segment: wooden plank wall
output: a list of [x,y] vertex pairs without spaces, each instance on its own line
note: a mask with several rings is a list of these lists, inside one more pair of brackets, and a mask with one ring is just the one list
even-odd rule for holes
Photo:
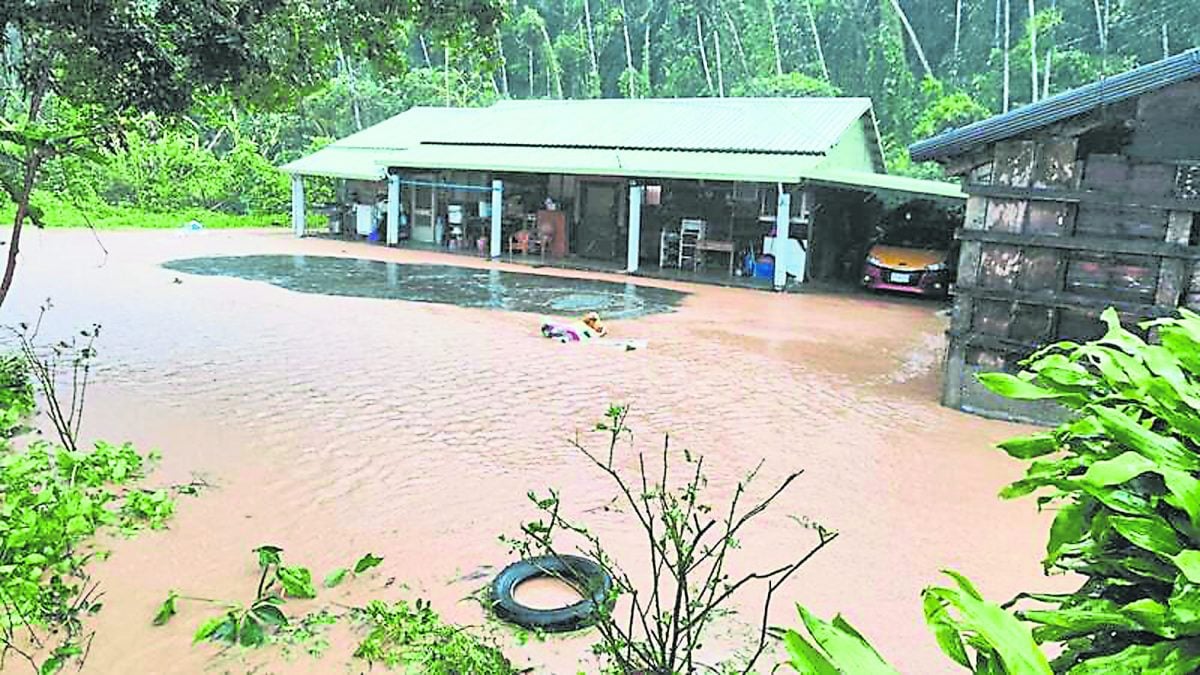
[[1079,137],[1050,136],[1001,142],[991,146],[990,158],[965,174],[964,184],[969,197],[963,229],[959,233],[962,245],[942,399],[949,406],[1002,418],[1051,423],[1059,416],[1051,405],[1025,405],[994,397],[977,383],[976,372],[1017,369],[1020,361],[1039,346],[1062,339],[1087,340],[1103,333],[1098,315],[1111,305],[1129,322],[1172,313],[1181,303],[1200,308],[1200,249],[1195,245],[1200,234],[1200,163],[1133,159],[1126,155],[1093,153],[1081,158]]

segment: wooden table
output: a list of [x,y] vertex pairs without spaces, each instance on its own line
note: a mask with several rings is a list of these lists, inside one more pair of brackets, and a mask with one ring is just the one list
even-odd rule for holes
[[699,239],[696,243],[696,250],[702,254],[705,252],[723,252],[728,254],[729,260],[729,274],[733,277],[734,265],[734,259],[736,256],[735,245],[733,241],[727,241],[707,239]]

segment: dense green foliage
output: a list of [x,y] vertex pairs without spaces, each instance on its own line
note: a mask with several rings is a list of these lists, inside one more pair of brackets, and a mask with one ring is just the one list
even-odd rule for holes
[[[1200,315],[1181,308],[1179,317],[1142,323],[1140,329],[1155,336],[1153,343],[1123,327],[1114,309],[1102,314],[1108,330],[1102,338],[1083,345],[1067,342],[1051,345],[1031,356],[1020,374],[993,373],[979,378],[993,392],[1015,399],[1057,401],[1073,414],[1054,430],[1000,444],[1010,456],[1030,463],[1024,478],[1006,487],[1000,495],[1008,499],[1036,493],[1038,506],[1056,508],[1043,564],[1048,573],[1073,573],[1084,580],[1074,593],[1023,593],[1016,600],[1015,617],[1033,626],[1032,639],[1053,646],[1052,672],[1085,675],[1108,673],[1187,675],[1200,669]],[[970,606],[986,607],[980,595],[960,580],[960,593],[925,592],[926,616],[943,650],[960,663],[982,673],[1046,673],[1013,624],[1006,629],[1008,641],[979,640],[1016,620],[988,605],[985,621],[971,618]],[[962,635],[984,661],[971,663],[964,652]],[[808,664],[820,662],[798,646],[793,659]],[[961,618],[948,621],[947,608],[956,606]]]
[[[144,478],[152,456],[143,455],[127,444],[118,446],[98,441],[89,451],[73,451],[36,439],[23,447],[6,438],[0,441],[0,664],[11,650],[34,664],[35,656],[19,646],[28,643],[46,645],[41,672],[56,672],[69,658],[80,655],[81,616],[100,609],[96,585],[90,581],[85,566],[97,553],[88,542],[102,528],[131,534],[143,528],[161,529],[174,513],[174,502],[167,490],[146,490],[135,486]],[[34,407],[32,384],[19,357],[4,356],[0,373],[0,416],[9,432],[21,426]],[[57,635],[53,641],[36,636],[43,633]]]

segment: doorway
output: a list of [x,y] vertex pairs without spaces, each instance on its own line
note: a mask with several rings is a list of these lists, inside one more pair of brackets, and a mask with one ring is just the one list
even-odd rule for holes
[[618,256],[619,205],[617,184],[607,183],[584,183],[581,185],[582,211],[575,241],[575,253],[582,257],[610,260]]
[[413,241],[428,243],[435,243],[435,225],[437,214],[436,191],[431,185],[434,177],[429,174],[412,176],[413,181],[421,184],[409,184],[409,199],[412,206],[411,229],[411,237]]

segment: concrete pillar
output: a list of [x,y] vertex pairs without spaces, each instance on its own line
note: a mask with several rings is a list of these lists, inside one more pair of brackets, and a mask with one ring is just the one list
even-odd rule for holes
[[306,226],[305,217],[306,219],[303,177],[298,174],[293,174],[291,179],[292,195],[292,223],[295,235],[298,237],[304,237]]
[[643,196],[643,187],[631,181],[629,188],[629,209],[628,230],[627,263],[626,272],[631,274],[636,272],[639,266],[642,208]]
[[501,180],[493,180],[491,196],[491,227],[489,237],[489,252],[492,259],[500,258],[502,251],[502,236],[503,184]]
[[776,233],[773,247],[774,259],[774,278],[773,283],[775,290],[783,290],[786,284],[787,257],[789,252],[790,197],[781,183],[778,188],[776,223]]
[[386,242],[390,247],[399,244],[400,232],[400,206],[401,176],[392,173],[388,178],[387,226]]

